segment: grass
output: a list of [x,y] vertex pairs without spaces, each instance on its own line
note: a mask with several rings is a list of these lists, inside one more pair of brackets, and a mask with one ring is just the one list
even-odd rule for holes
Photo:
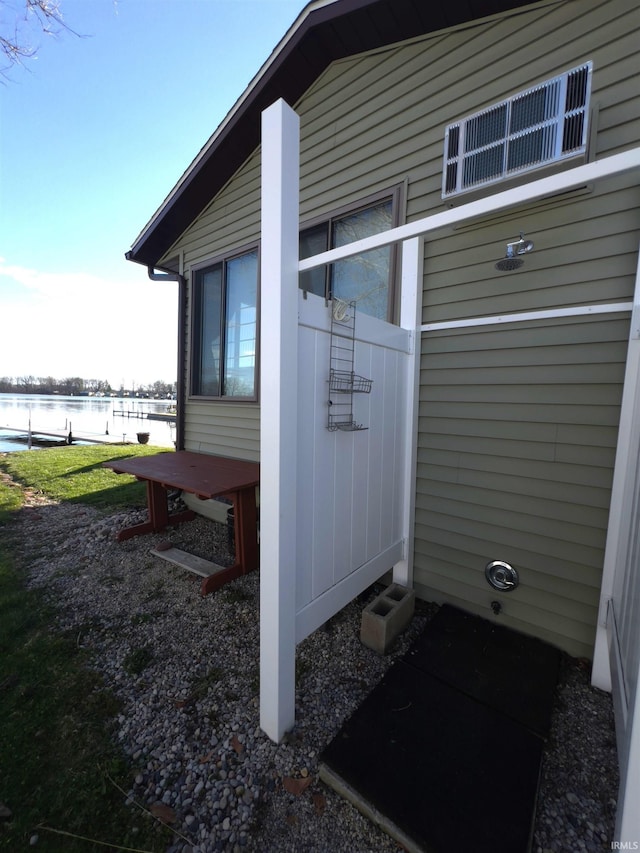
[[134,456],[148,456],[159,452],[163,449],[146,445],[130,445],[114,446],[99,445],[95,446],[67,446],[37,450],[13,452],[0,457],[0,469],[5,471],[25,487],[41,491],[53,499],[85,504],[100,507],[141,506],[145,504],[146,496],[145,485],[128,474],[117,475],[109,469],[103,467],[103,462]]
[[[0,823],[0,850],[12,851],[29,849],[31,836],[38,834],[37,849],[49,853],[83,853],[100,850],[162,851],[170,841],[170,832],[137,807],[124,805],[135,772],[110,736],[119,703],[89,668],[75,637],[51,631],[55,613],[40,591],[27,589],[23,572],[10,549],[12,532],[9,524],[22,503],[22,491],[0,479],[0,799],[12,812],[11,820]],[[114,507],[144,500],[144,488],[137,482],[113,485],[116,475],[100,467],[103,460],[117,456],[154,452],[149,448],[66,447],[14,453],[0,458],[0,467],[30,489],[38,490],[56,499]]]
[[0,524],[9,519],[12,513],[21,507],[23,502],[21,489],[9,486],[0,480]]

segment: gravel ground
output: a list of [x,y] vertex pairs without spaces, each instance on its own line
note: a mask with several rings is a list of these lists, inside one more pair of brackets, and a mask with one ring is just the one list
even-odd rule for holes
[[[258,703],[258,572],[253,573],[204,598],[199,595],[199,579],[151,555],[148,549],[166,540],[197,555],[228,564],[226,527],[201,518],[165,532],[116,543],[114,531],[144,518],[144,512],[121,512],[106,517],[89,508],[51,503],[32,493],[13,530],[16,552],[32,586],[43,587],[58,607],[58,629],[77,632],[77,643],[91,651],[94,664],[124,703],[115,734],[132,764],[130,807],[161,805],[177,833],[170,853],[210,853],[216,851],[351,853],[398,851],[398,845],[318,780],[318,755],[344,722],[424,626],[436,607],[419,603],[412,625],[384,659],[362,645],[359,640],[360,611],[376,593],[370,589],[298,647],[296,727],[281,745],[275,745],[260,731]],[[535,853],[611,850],[618,779],[611,697],[589,686],[589,665],[566,657],[559,685],[552,734],[545,752],[533,847]]]

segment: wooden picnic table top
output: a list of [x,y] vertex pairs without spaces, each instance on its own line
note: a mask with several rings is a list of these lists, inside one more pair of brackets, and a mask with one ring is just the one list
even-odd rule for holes
[[251,487],[259,485],[259,463],[188,451],[176,451],[152,455],[112,460],[102,464],[117,473],[128,473],[142,480],[146,480],[197,495],[201,500],[217,497]]

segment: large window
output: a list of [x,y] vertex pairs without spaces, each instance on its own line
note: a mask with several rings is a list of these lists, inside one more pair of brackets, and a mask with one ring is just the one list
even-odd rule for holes
[[[356,300],[358,310],[384,320],[391,320],[392,308],[392,247],[384,247],[323,267],[302,273],[299,282],[301,288],[329,299],[335,297],[347,301]],[[306,258],[389,229],[393,226],[393,201],[389,198],[347,214],[332,218],[300,232],[300,258]]]
[[252,250],[196,271],[193,283],[193,332],[191,393],[198,396],[252,399],[256,397],[257,295],[258,271],[258,251]]

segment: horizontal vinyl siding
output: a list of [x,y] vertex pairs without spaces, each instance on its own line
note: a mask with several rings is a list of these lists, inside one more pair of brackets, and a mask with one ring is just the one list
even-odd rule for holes
[[[498,599],[504,606],[501,621],[542,637],[576,655],[591,655],[597,610],[629,326],[628,315],[613,315],[423,334],[422,344],[415,552],[415,578],[419,591],[428,598],[453,601],[489,616],[489,603]],[[484,566],[492,559],[507,560],[520,571],[519,589],[503,595],[491,589],[484,577]]]
[[199,264],[219,255],[224,254],[258,240],[260,235],[260,152],[256,152],[236,174],[232,180],[193,224],[179,245],[184,251],[185,267]]
[[200,402],[188,402],[186,406],[185,449],[193,451],[220,455],[254,461],[259,461],[259,407],[255,404],[239,404],[202,401]]
[[[423,323],[455,319],[515,313],[524,311],[602,303],[630,301],[633,296],[640,229],[640,192],[637,185],[626,186],[625,177],[596,184],[593,190],[570,194],[553,204],[546,202],[513,211],[487,222],[478,222],[428,242],[425,249],[425,287],[423,295]],[[518,239],[521,231],[534,242],[534,250],[523,258],[525,265],[513,273],[495,270],[495,262],[504,256],[507,243]]]

